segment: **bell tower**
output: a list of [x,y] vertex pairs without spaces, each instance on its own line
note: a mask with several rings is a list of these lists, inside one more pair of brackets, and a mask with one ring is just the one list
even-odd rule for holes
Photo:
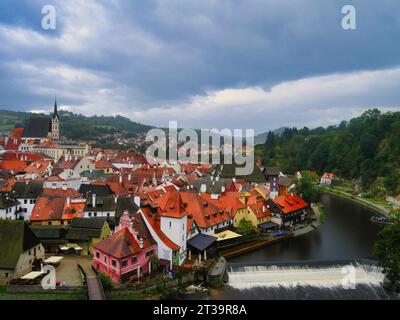
[[54,110],[51,123],[52,123],[52,139],[55,140],[59,140],[60,138],[60,120],[58,112],[57,99],[55,99]]

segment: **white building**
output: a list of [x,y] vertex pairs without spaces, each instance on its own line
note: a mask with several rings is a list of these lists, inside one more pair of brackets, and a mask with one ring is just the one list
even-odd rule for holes
[[16,182],[13,187],[12,193],[13,197],[20,203],[18,213],[19,211],[19,217],[23,218],[26,222],[29,218],[36,203],[38,198],[39,198],[43,191],[43,182],[31,182],[25,181],[27,182]]

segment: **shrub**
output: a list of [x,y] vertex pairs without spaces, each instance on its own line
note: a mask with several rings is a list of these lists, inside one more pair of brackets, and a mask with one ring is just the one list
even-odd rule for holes
[[258,233],[252,224],[251,221],[245,220],[247,219],[242,219],[240,222],[238,227],[237,228],[237,232],[242,235],[245,236],[246,236]]

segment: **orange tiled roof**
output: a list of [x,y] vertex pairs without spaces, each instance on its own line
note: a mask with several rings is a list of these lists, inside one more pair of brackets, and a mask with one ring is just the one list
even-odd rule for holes
[[159,208],[159,214],[163,216],[177,218],[181,218],[188,214],[186,210],[187,204],[182,200],[181,193],[174,191],[168,191],[163,195],[162,195],[158,202]]
[[157,235],[163,243],[169,247],[171,249],[176,251],[180,249],[180,246],[179,246],[169,239],[162,231],[160,227],[160,220],[159,216],[155,215],[156,214],[151,213],[150,208],[146,207],[141,209],[143,213],[143,215],[150,225],[152,229]]
[[41,196],[37,201],[33,209],[31,214],[30,221],[40,221],[57,220],[61,220],[63,216],[64,207],[66,202],[66,198],[56,197],[49,197]]
[[267,209],[266,205],[264,201],[258,201],[250,205],[249,206],[253,212],[254,212],[258,219],[266,218],[267,217],[271,215],[271,211]]
[[26,161],[16,160],[6,160],[0,163],[0,169],[6,170],[12,172],[24,172],[25,169],[28,165]]
[[76,217],[79,218],[83,218],[84,210],[86,202],[87,201],[76,202],[72,202],[69,204],[66,202],[64,206],[63,211],[62,219],[65,220],[71,220]]
[[[201,197],[196,193],[192,192],[182,192],[181,195],[184,202],[187,203],[187,211],[190,213],[189,218],[190,221],[194,221],[198,227],[205,229],[219,224],[230,220],[233,218],[227,211],[222,210],[212,203]],[[189,224],[188,232],[190,230],[191,224]]]
[[14,128],[13,133],[12,131],[11,137],[15,138],[20,139],[23,137],[24,129],[25,128]]
[[43,175],[45,171],[51,163],[51,161],[47,160],[45,161],[40,161],[33,163],[25,169],[25,172],[28,173],[32,173],[40,175]]
[[296,211],[304,209],[308,206],[307,202],[305,202],[302,198],[295,194],[291,195],[283,195],[276,198],[272,200],[274,203],[278,205],[284,214],[287,214]]
[[68,188],[66,190],[58,188],[56,189],[45,188],[43,191],[42,195],[45,197],[58,197],[65,198],[69,197],[74,198],[79,198],[82,196],[76,190]]

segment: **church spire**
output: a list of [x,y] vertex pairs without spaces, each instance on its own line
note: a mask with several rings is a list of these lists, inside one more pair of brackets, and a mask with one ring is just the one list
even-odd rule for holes
[[57,99],[55,96],[55,102],[54,106],[53,119],[58,118],[59,118],[58,112]]

